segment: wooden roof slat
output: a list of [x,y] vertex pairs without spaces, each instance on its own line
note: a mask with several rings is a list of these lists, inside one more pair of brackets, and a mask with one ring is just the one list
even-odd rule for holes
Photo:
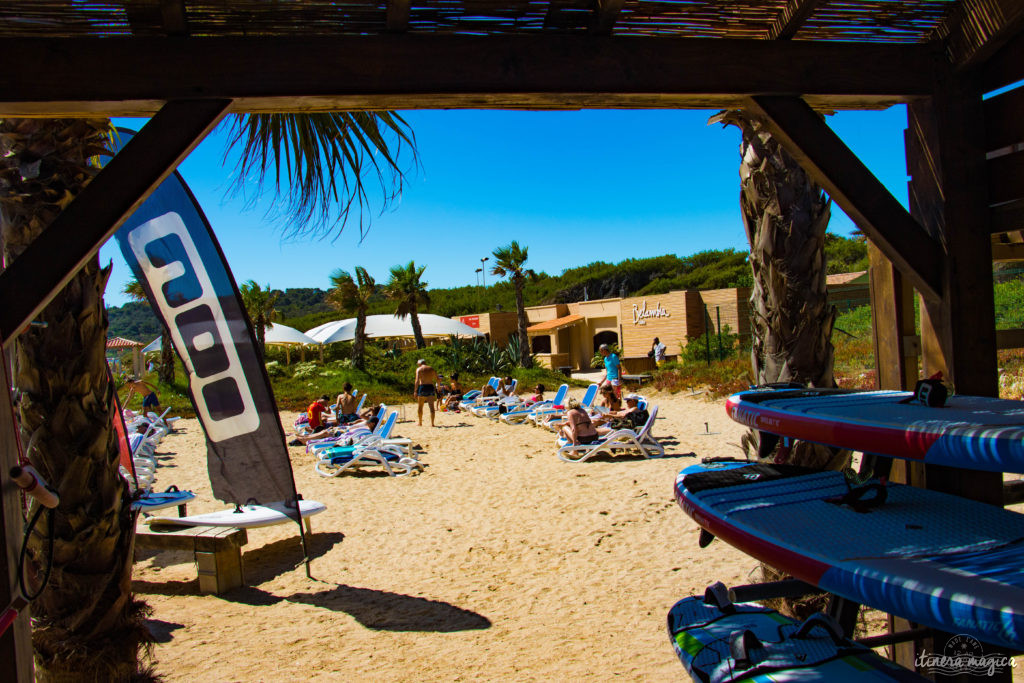
[[941,245],[929,235],[828,126],[823,118],[797,97],[755,96],[748,99],[748,108],[764,120],[774,135],[809,173],[843,209],[855,223],[903,273],[918,291],[935,301],[942,291],[941,266],[943,254]]
[[1024,0],[959,0],[953,7],[945,21],[936,28],[935,36],[946,41],[950,61],[958,67],[968,67],[981,63],[991,56],[1024,28]]
[[[133,31],[123,5],[143,5],[173,12],[187,4],[187,31],[194,36],[370,35],[403,29],[400,10],[388,20],[388,0],[307,0],[287,2],[260,0],[153,0],[75,0],[4,0],[0,5],[0,38],[39,36],[57,38],[130,35]],[[804,4],[795,0],[638,0],[623,5],[619,0],[607,0],[599,5],[593,0],[582,1],[557,22],[559,30],[586,28],[603,31],[614,25],[616,35],[762,39],[799,23]],[[929,42],[955,6],[966,5],[984,7],[1014,0],[828,0],[799,27],[800,39],[818,41]],[[409,7],[408,31],[428,33],[466,33],[515,34],[544,32],[549,6],[544,0],[433,0]],[[181,22],[164,16],[161,30],[173,32],[182,28]],[[581,10],[581,19],[570,16]],[[791,15],[797,22],[782,18]]]
[[395,32],[403,32],[407,30],[409,26],[410,12],[410,0],[387,0],[386,26],[388,31]]
[[745,93],[801,94],[816,106],[839,108],[877,103],[891,104],[930,94],[937,71],[934,45],[867,45],[800,41],[647,39],[558,34],[534,36],[429,36],[405,34],[338,38],[200,38],[16,39],[0,40],[0,63],[18,63],[19,69],[0,70],[0,115],[152,115],[164,100],[204,97],[235,100],[230,111],[289,111],[437,107],[489,108],[658,107],[696,107],[733,106]]
[[168,103],[126,144],[24,252],[0,274],[0,299],[6,303],[0,310],[0,341],[6,346],[42,309],[54,294],[59,291],[158,185],[162,182],[225,115],[229,102],[222,100],[193,100]]
[[770,28],[766,36],[767,40],[785,40],[792,39],[818,6],[827,0],[790,0],[783,11]]
[[614,26],[618,20],[626,0],[596,0],[596,4],[594,20],[591,29],[593,33],[606,35],[612,33]]

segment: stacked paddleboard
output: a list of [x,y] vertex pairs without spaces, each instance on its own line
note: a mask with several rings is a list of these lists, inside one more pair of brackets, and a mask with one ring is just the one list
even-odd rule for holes
[[946,494],[907,486],[870,482],[860,487],[850,484],[842,473],[781,465],[731,463],[690,466],[678,475],[674,492],[679,505],[704,529],[739,549],[806,582],[843,597],[948,632],[968,634],[986,642],[1017,649],[1024,647],[1024,515]]
[[857,392],[834,389],[774,389],[740,392],[727,399],[727,411],[732,419],[762,432],[867,453],[967,469],[1001,472],[1024,472],[1024,402],[985,397],[951,396],[941,408],[915,402],[912,392],[888,391]]
[[869,649],[843,637],[834,621],[820,613],[799,624],[775,611],[753,604],[732,604],[723,585],[717,584],[708,589],[704,597],[690,597],[677,602],[668,613],[668,633],[678,657],[694,680],[709,683],[726,683],[731,681],[820,682],[839,683],[869,681],[897,681],[920,682],[925,679],[879,656]]

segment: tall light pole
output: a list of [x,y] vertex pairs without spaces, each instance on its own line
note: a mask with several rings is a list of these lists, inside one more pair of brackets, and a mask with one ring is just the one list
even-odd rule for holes
[[482,267],[475,270],[476,276],[476,282],[477,286],[480,286],[480,275],[483,271]]
[[481,269],[482,285],[486,288],[485,267],[485,262],[490,259],[488,257],[481,258]]

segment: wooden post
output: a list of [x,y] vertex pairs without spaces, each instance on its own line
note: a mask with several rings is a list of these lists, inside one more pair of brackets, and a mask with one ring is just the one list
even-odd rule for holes
[[[7,362],[0,362],[0,379],[3,383],[0,393],[0,546],[5,551],[0,557],[0,612],[10,603],[13,597],[21,595],[17,585],[17,570],[20,547],[23,535],[23,521],[20,492],[8,476],[9,469],[17,463],[18,445],[10,389]],[[33,655],[29,614],[26,606],[11,626],[0,638],[0,683],[28,683],[33,680]]]
[[[915,327],[913,290],[898,270],[873,243],[869,242],[868,249],[870,262],[869,273],[877,388],[897,390],[913,387],[917,378],[920,346]],[[892,482],[924,487],[924,468],[921,464],[894,459],[890,475]],[[913,671],[917,652],[913,641],[892,644],[892,660]],[[890,633],[905,632],[917,626],[904,619],[889,614],[888,623]]]
[[[906,139],[911,213],[943,247],[941,298],[932,301],[921,296],[921,340],[924,376],[941,371],[958,393],[995,397],[998,391],[991,243],[986,181],[987,176],[981,94],[968,76],[948,80],[934,96],[908,104],[908,127]],[[930,465],[925,467],[924,485],[928,488],[997,505],[1002,505],[1002,474]],[[920,648],[941,654],[950,636],[938,633],[934,637],[918,643]],[[1010,681],[1010,670],[984,680]]]

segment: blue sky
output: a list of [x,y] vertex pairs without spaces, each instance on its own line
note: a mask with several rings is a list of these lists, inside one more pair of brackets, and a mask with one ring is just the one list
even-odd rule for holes
[[[529,267],[552,274],[588,263],[723,248],[747,249],[738,207],[738,130],[705,123],[713,111],[638,110],[593,110],[557,112],[453,110],[403,112],[416,135],[421,167],[411,170],[402,196],[392,209],[380,215],[380,196],[371,194],[369,234],[361,241],[355,221],[336,239],[283,240],[281,225],[263,220],[269,196],[249,210],[242,199],[227,196],[234,161],[223,162],[226,125],[213,132],[179,168],[207,215],[239,283],[252,279],[275,288],[326,287],[332,270],[362,265],[379,281],[386,280],[390,266],[413,260],[427,267],[424,277],[433,288],[475,284],[481,259],[514,238],[529,248]],[[903,147],[906,112],[902,106],[879,112],[842,112],[828,118],[829,124],[902,203],[906,204],[906,178]],[[100,250],[103,263],[113,260],[114,270],[105,297],[109,306],[126,302],[121,290],[130,273],[113,243]],[[837,206],[829,230],[846,236],[855,227]],[[116,123],[138,129],[145,121],[124,119]]]

